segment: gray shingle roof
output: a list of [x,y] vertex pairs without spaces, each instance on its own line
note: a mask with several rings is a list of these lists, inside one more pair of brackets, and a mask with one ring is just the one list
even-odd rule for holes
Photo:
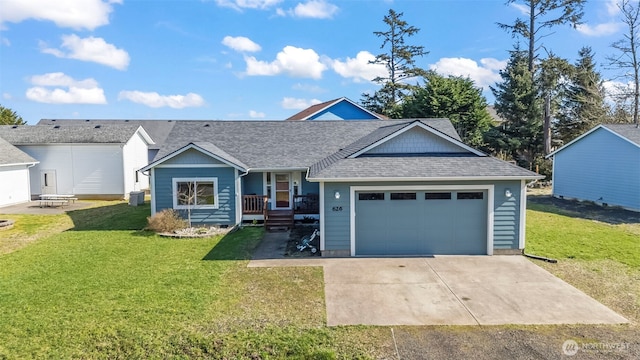
[[[413,120],[372,120],[350,121],[313,121],[177,121],[162,148],[153,160],[158,160],[190,143],[207,142],[213,144],[253,169],[304,169],[362,138],[381,127],[404,124]],[[423,122],[454,138],[459,139],[458,135],[448,119],[424,119]]]
[[633,124],[603,124],[603,126],[613,131],[631,141],[640,147],[640,128]]
[[248,166],[237,159],[223,150],[214,145],[209,142],[197,142],[193,144],[207,151],[212,154],[224,159],[229,162],[241,168],[245,171],[248,169]]
[[157,161],[192,143],[247,169],[305,169],[311,167],[309,177],[318,179],[417,178],[518,178],[540,178],[537,174],[492,157],[473,154],[448,154],[444,156],[361,156],[350,160],[348,156],[418,121],[455,140],[461,140],[449,120],[445,119],[399,120],[325,121],[201,121],[177,121],[162,148],[154,160]]
[[149,149],[159,150],[166,140],[171,130],[176,122],[175,120],[145,120],[111,119],[93,119],[89,120],[73,119],[41,119],[37,125],[61,125],[65,126],[70,125],[115,125],[130,124],[142,126],[147,133],[153,140],[156,143],[149,145]]
[[538,174],[532,172],[504,161],[488,156],[479,156],[472,154],[464,155],[460,154],[454,155],[448,154],[444,156],[425,156],[403,157],[389,156],[361,157],[349,159],[343,159],[317,172],[310,170],[309,179],[372,179],[397,178],[410,179],[439,178],[443,179],[454,178],[495,178],[502,177],[525,178],[541,178]]
[[66,143],[126,143],[136,132],[140,125],[132,124],[121,124],[119,125],[58,125],[54,126],[36,125],[4,125],[0,126],[0,136],[9,142],[14,145],[39,144]]
[[19,149],[0,137],[0,166],[4,166],[17,164],[21,164],[38,163],[38,161],[33,158]]

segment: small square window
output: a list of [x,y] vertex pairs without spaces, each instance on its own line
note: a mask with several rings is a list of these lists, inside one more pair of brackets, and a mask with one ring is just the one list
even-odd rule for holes
[[479,199],[483,199],[483,192],[458,192],[457,195],[457,199],[460,200],[468,200]]
[[414,192],[410,192],[412,193],[391,193],[390,195],[390,199],[393,200],[416,200],[416,193]]
[[425,200],[450,200],[451,198],[451,192],[429,192],[425,193]]
[[358,195],[358,199],[361,200],[384,200],[385,198],[384,193],[359,193]]

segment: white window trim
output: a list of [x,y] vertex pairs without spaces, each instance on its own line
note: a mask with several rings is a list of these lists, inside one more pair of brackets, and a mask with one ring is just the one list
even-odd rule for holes
[[[219,209],[218,177],[193,177],[191,178],[172,178],[172,189],[173,209]],[[199,182],[213,182],[214,192],[214,205],[178,205],[177,190],[177,182],[195,182],[196,184]]]

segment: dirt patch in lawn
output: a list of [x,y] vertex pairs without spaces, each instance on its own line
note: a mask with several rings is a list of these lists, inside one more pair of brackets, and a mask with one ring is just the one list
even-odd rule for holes
[[627,210],[617,207],[603,207],[587,201],[570,200],[555,198],[548,194],[548,191],[542,191],[539,189],[535,189],[529,192],[527,199],[531,204],[538,205],[535,210],[545,211],[581,218],[600,221],[611,224],[640,224],[640,213]]
[[311,236],[314,231],[317,227],[312,225],[296,225],[290,232],[290,236],[286,247],[285,256],[293,257],[297,257],[320,256],[320,238],[316,237],[310,244],[317,249],[317,253],[312,253],[310,248],[307,248],[301,251],[297,248],[297,245],[301,244],[303,237]]

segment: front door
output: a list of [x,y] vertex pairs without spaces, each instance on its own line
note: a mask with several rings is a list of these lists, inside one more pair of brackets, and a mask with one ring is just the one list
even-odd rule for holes
[[291,209],[291,177],[289,173],[275,173],[275,209]]
[[57,194],[56,174],[55,170],[42,170],[41,173],[41,194]]

